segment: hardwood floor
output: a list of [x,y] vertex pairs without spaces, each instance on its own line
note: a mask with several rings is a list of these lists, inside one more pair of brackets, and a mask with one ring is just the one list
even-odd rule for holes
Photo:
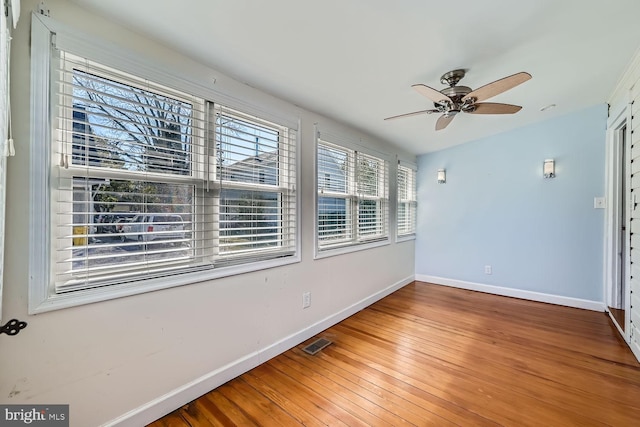
[[640,366],[614,328],[606,314],[414,282],[319,335],[334,342],[315,356],[309,356],[301,350],[304,344],[290,350],[158,420],[150,426],[274,426],[278,425],[333,426],[446,426],[450,425],[467,426],[590,426],[595,425],[640,426]]

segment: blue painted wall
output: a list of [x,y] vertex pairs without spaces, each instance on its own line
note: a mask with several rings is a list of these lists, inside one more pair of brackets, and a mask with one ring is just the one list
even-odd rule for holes
[[[599,105],[578,112],[419,157],[418,188],[419,213],[416,247],[416,274],[432,276],[596,301],[603,301],[603,240],[604,210],[593,208],[594,196],[604,196],[606,105]],[[556,179],[543,179],[542,165],[545,158],[554,158],[556,162]],[[438,168],[446,168],[447,184],[436,184],[436,173]],[[492,265],[492,275],[484,273],[484,265]]]

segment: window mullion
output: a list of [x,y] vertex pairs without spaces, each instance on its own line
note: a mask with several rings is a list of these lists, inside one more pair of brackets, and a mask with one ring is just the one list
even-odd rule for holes
[[352,151],[350,154],[350,164],[353,165],[352,168],[351,178],[353,195],[352,202],[352,218],[353,242],[359,242],[361,238],[360,225],[359,227],[360,208],[360,204],[359,171],[359,156],[357,151]]

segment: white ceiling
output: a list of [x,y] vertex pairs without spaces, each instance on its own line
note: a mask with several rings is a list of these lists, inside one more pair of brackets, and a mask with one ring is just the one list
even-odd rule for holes
[[[132,30],[155,39],[237,79],[298,105],[348,124],[419,154],[466,142],[607,101],[615,86],[640,44],[640,1],[636,0],[459,0],[450,2],[429,0],[339,0],[308,1],[300,0],[196,0],[165,1],[150,0],[74,0],[92,11],[119,21]],[[461,83],[474,89],[497,79],[522,71],[532,73],[533,79],[490,100],[521,105],[523,109],[515,115],[460,115],[443,131],[434,131],[436,115],[425,115],[384,122],[385,117],[430,108],[434,105],[409,87],[419,82],[441,90],[440,75],[454,68],[467,68],[468,73]],[[558,107],[543,113],[540,108],[553,102]]]

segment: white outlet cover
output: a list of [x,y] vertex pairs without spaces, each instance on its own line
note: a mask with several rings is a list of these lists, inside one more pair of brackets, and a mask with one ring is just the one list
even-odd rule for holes
[[309,308],[311,303],[310,298],[311,300],[311,296],[310,292],[304,292],[303,295],[303,309],[305,308]]
[[597,209],[602,209],[606,208],[606,198],[604,197],[594,197],[594,208]]

